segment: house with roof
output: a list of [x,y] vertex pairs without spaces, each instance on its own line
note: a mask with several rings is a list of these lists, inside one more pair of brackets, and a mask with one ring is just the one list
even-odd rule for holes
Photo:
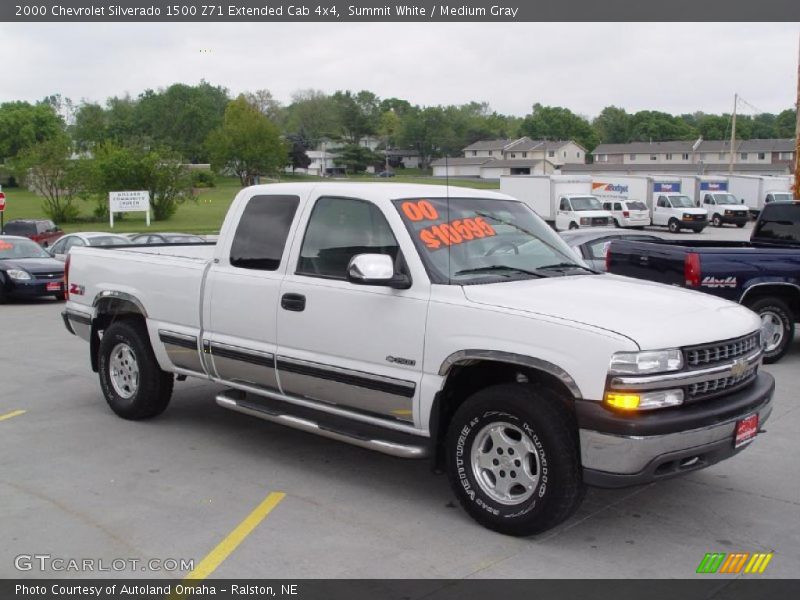
[[[729,140],[704,140],[699,143],[691,140],[678,141],[650,142],[633,142],[625,144],[599,144],[592,153],[595,165],[647,165],[658,168],[685,165],[704,165],[710,168],[716,168],[721,165],[729,165],[731,161],[731,144]],[[795,141],[791,139],[753,139],[749,140],[737,140],[733,147],[733,165],[748,165],[751,171],[761,166],[776,165],[789,169],[793,168],[795,156]]]
[[497,179],[502,175],[515,175],[548,174],[566,164],[583,164],[586,159],[586,149],[572,140],[553,141],[545,140],[533,140],[528,137],[514,139],[480,140],[464,148],[462,157],[452,157],[437,159],[431,163],[434,176],[467,177],[478,177],[486,179]]

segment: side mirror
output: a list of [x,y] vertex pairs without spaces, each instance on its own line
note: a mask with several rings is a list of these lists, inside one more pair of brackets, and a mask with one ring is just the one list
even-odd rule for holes
[[365,285],[386,286],[398,289],[408,289],[411,284],[410,278],[403,274],[396,274],[394,268],[394,262],[390,256],[382,254],[359,254],[352,258],[347,269],[347,278],[351,283]]

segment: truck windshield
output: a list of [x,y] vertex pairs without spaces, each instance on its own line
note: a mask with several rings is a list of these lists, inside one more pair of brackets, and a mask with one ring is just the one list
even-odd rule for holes
[[0,239],[0,260],[9,259],[38,258],[48,258],[51,256],[36,243],[32,241],[20,239]]
[[794,198],[792,198],[792,194],[788,193],[777,193],[773,194],[774,201],[790,201]]
[[693,208],[694,206],[690,199],[686,196],[671,196],[670,201],[674,209],[675,208]]
[[407,228],[433,282],[442,284],[461,285],[473,283],[490,283],[535,277],[543,277],[590,271],[557,234],[526,205],[517,201],[498,199],[470,198],[395,199],[394,204]]
[[589,196],[587,197],[574,197],[570,198],[571,203],[574,211],[602,210],[602,206],[599,200],[594,197]]
[[732,194],[715,194],[714,196],[717,204],[724,205],[728,205],[741,204],[743,203]]

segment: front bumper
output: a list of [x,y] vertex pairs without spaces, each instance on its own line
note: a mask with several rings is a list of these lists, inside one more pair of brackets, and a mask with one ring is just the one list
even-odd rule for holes
[[732,224],[739,225],[748,223],[750,220],[750,216],[748,212],[743,215],[720,215],[721,220],[723,224]]
[[[6,294],[12,297],[21,298],[35,298],[47,296],[60,296],[64,291],[64,284],[63,279],[41,280],[34,279],[30,280],[14,280],[12,284],[6,288]],[[58,284],[58,289],[47,289],[48,285],[55,288],[54,284]]]
[[622,487],[641,484],[678,475],[712,465],[735,454],[747,446],[734,449],[734,431],[738,420],[754,413],[759,413],[759,427],[766,421],[771,413],[775,382],[769,374],[759,373],[753,384],[738,392],[693,405],[638,414],[619,414],[606,409],[600,402],[577,401],[576,405],[585,483],[599,487]]

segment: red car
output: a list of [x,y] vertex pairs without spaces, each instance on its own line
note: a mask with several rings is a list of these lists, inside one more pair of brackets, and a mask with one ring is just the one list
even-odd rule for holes
[[26,219],[16,219],[6,223],[2,233],[6,235],[22,236],[30,239],[38,243],[45,249],[65,234],[52,220]]

